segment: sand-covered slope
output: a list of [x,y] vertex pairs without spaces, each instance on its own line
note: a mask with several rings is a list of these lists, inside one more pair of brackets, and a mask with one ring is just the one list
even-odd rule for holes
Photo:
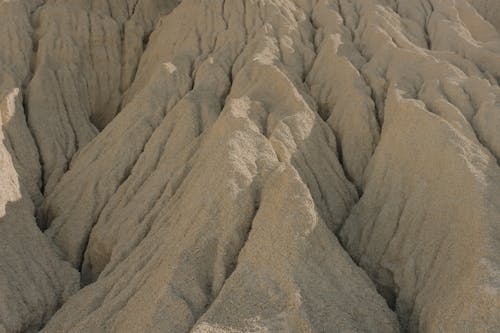
[[500,5],[488,0],[75,0],[0,0],[0,275],[0,332],[195,332],[463,332],[494,333],[500,330]]

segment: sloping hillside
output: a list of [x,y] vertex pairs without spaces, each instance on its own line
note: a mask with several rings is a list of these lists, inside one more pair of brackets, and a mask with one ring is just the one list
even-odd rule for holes
[[500,2],[491,0],[0,0],[0,333],[23,332],[65,333],[70,332],[416,332],[491,333],[500,332]]

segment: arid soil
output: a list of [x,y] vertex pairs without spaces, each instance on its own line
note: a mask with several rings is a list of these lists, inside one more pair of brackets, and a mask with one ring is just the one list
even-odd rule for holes
[[154,332],[188,333],[289,332],[322,332],[499,333],[500,323],[500,0],[0,0],[0,333],[31,332],[55,333]]

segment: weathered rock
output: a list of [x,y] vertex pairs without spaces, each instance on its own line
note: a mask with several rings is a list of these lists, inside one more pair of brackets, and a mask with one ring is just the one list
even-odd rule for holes
[[[1,135],[0,154],[0,268],[0,331],[86,332],[495,332],[500,326],[500,87],[499,5],[487,0],[253,0],[26,1],[0,2],[0,87]],[[82,289],[76,289],[79,269]]]
[[43,199],[40,189],[40,167],[37,148],[26,123],[23,105],[23,86],[29,78],[32,50],[31,35],[32,31],[29,20],[30,4],[18,1],[0,2],[0,82],[0,259],[0,332],[31,332],[39,330],[43,325],[69,296],[79,289],[78,274],[71,266],[60,259],[51,243],[38,227],[35,218],[35,205],[40,205]]

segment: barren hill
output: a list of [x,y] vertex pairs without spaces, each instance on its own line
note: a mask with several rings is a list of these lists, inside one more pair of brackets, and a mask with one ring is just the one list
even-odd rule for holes
[[500,0],[0,0],[0,333],[29,332],[57,333],[144,332],[200,333],[275,332],[350,332],[499,333],[500,323]]

